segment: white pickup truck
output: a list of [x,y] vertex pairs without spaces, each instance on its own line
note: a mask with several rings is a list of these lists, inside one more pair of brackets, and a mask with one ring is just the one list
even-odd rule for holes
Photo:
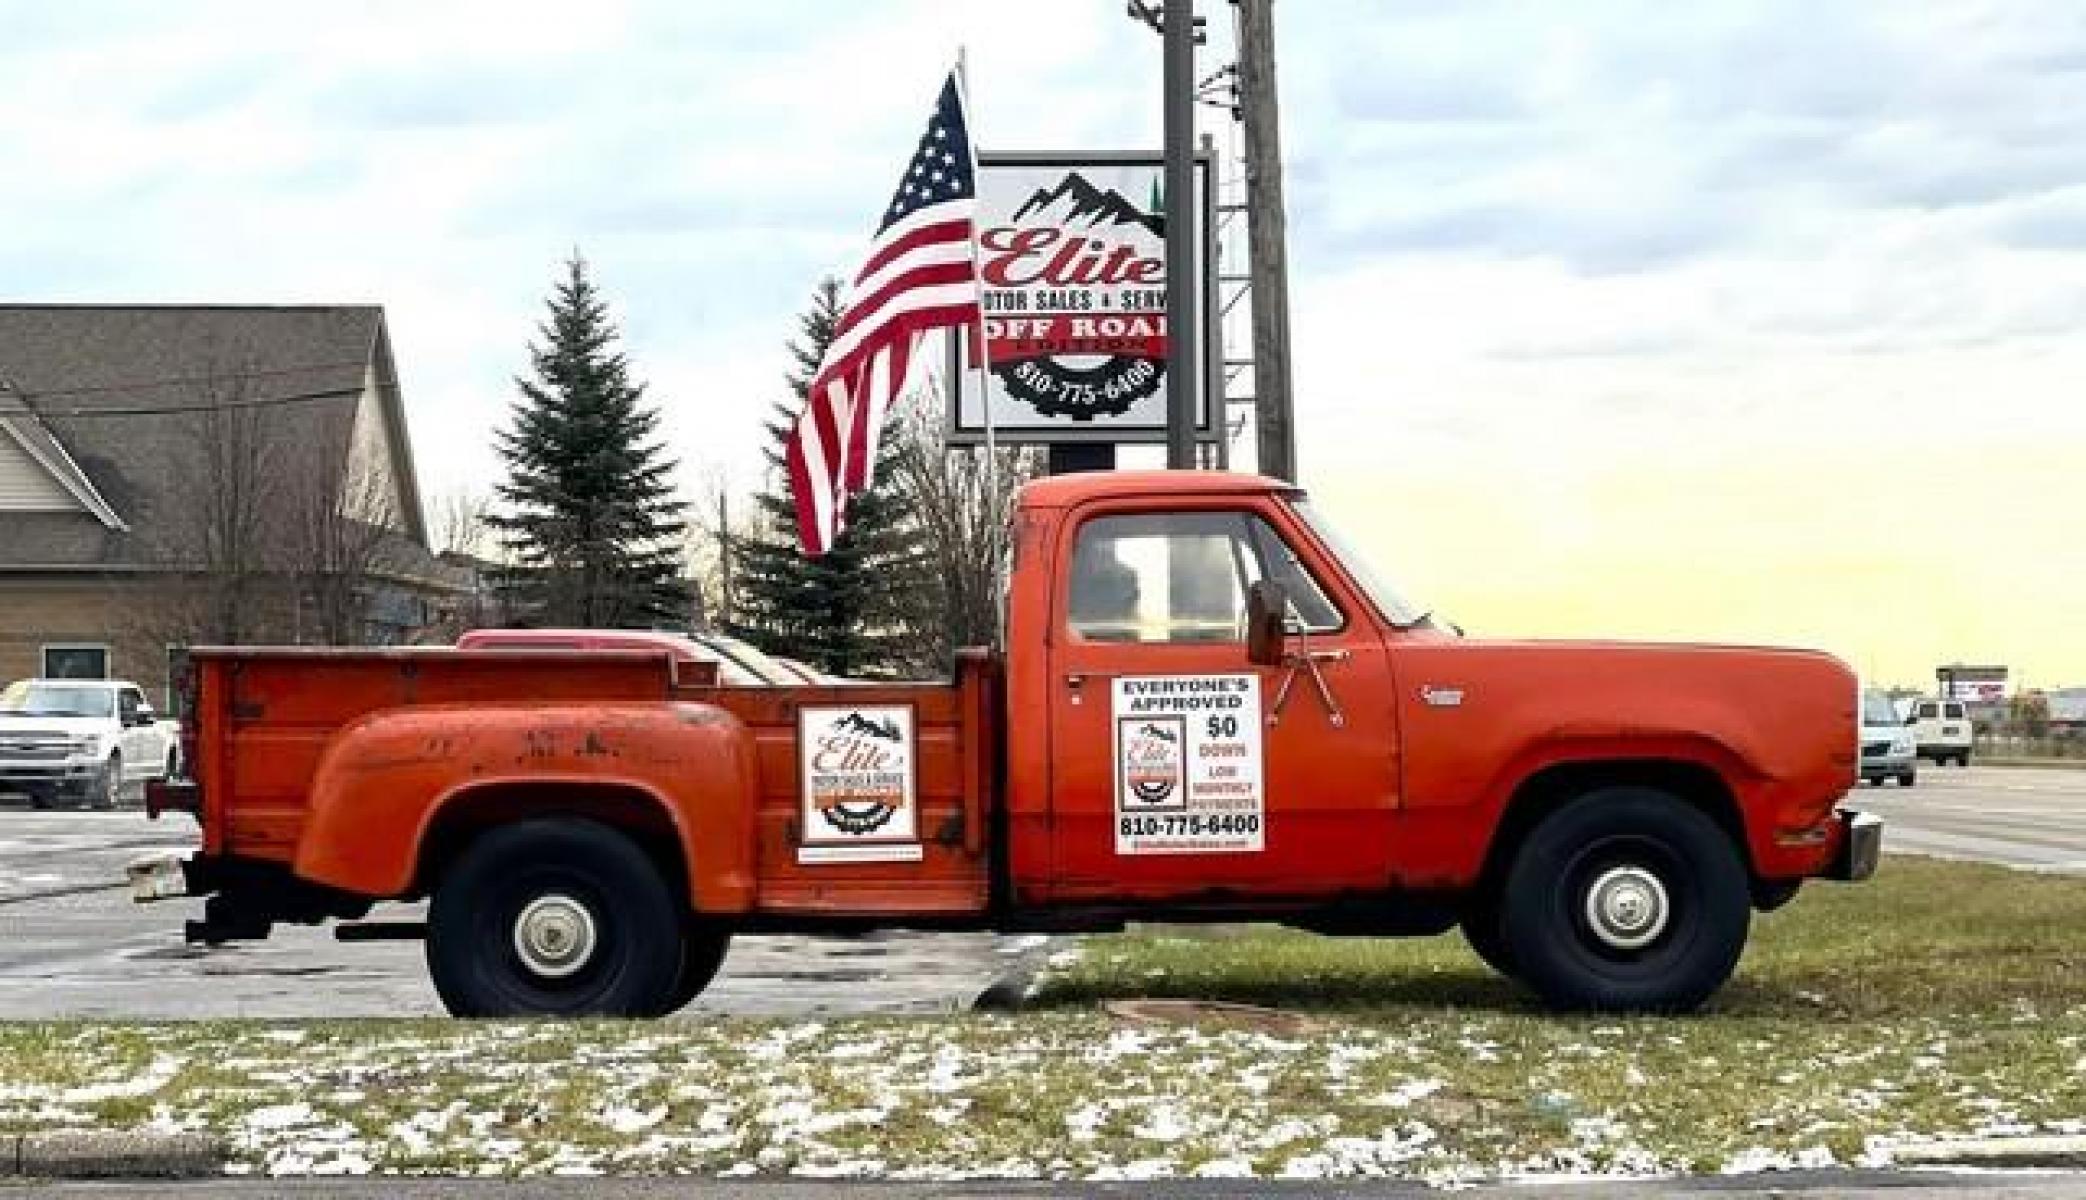
[[138,686],[125,681],[34,679],[18,681],[0,691],[0,793],[24,793],[40,809],[64,799],[97,808],[113,808],[125,783],[176,775],[180,766],[176,726],[158,719]]

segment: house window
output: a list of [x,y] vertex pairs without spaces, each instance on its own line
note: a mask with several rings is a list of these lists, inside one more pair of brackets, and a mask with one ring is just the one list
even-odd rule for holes
[[85,644],[65,644],[42,646],[42,677],[52,679],[105,679],[109,677],[108,664],[109,651],[107,645]]

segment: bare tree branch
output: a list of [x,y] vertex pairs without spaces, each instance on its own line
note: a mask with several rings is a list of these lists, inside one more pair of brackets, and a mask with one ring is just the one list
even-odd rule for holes
[[996,643],[1015,495],[1021,485],[1043,471],[1043,455],[1033,448],[1000,448],[995,471],[988,469],[985,449],[947,444],[946,396],[938,384],[922,390],[894,413],[890,436],[897,440],[898,486],[911,516],[921,526],[933,584],[920,611],[906,618],[921,669],[948,671],[957,648]]

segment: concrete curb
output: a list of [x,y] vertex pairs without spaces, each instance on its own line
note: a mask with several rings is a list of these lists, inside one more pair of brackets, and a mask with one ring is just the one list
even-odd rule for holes
[[983,1011],[1015,1011],[1023,1008],[1053,946],[1053,939],[1036,935],[1033,939],[1020,938],[1002,944],[997,952],[1007,956],[1008,961],[996,978],[973,999],[970,1008]]
[[1895,1166],[1971,1166],[2001,1168],[2086,1168],[2086,1136],[2028,1136],[1929,1142],[1891,1147],[1889,1153]]
[[114,1130],[60,1130],[0,1137],[0,1177],[59,1179],[104,1178],[190,1178],[221,1175],[226,1155],[224,1143],[210,1134]]

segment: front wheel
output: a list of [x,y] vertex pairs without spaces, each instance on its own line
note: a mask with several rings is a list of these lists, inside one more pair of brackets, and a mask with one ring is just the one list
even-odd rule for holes
[[545,1015],[630,1017],[658,1015],[674,993],[682,960],[682,906],[651,859],[623,834],[590,820],[556,818],[529,821],[489,831],[470,846],[436,886],[430,911],[426,955],[434,986],[452,1015],[474,1017]]
[[1484,963],[1502,976],[1516,978],[1517,967],[1502,932],[1500,907],[1495,897],[1475,901],[1461,916],[1459,927],[1467,944]]
[[88,803],[91,808],[98,810],[112,810],[116,807],[122,782],[122,759],[119,751],[110,755],[94,785]]
[[1553,1006],[1572,1009],[1688,1011],[1700,1005],[1729,978],[1745,945],[1751,910],[1751,892],[1745,866],[1730,836],[1706,815],[1672,795],[1651,788],[1619,787],[1588,793],[1557,810],[1528,833],[1507,874],[1502,907],[1502,932],[1520,978]]

